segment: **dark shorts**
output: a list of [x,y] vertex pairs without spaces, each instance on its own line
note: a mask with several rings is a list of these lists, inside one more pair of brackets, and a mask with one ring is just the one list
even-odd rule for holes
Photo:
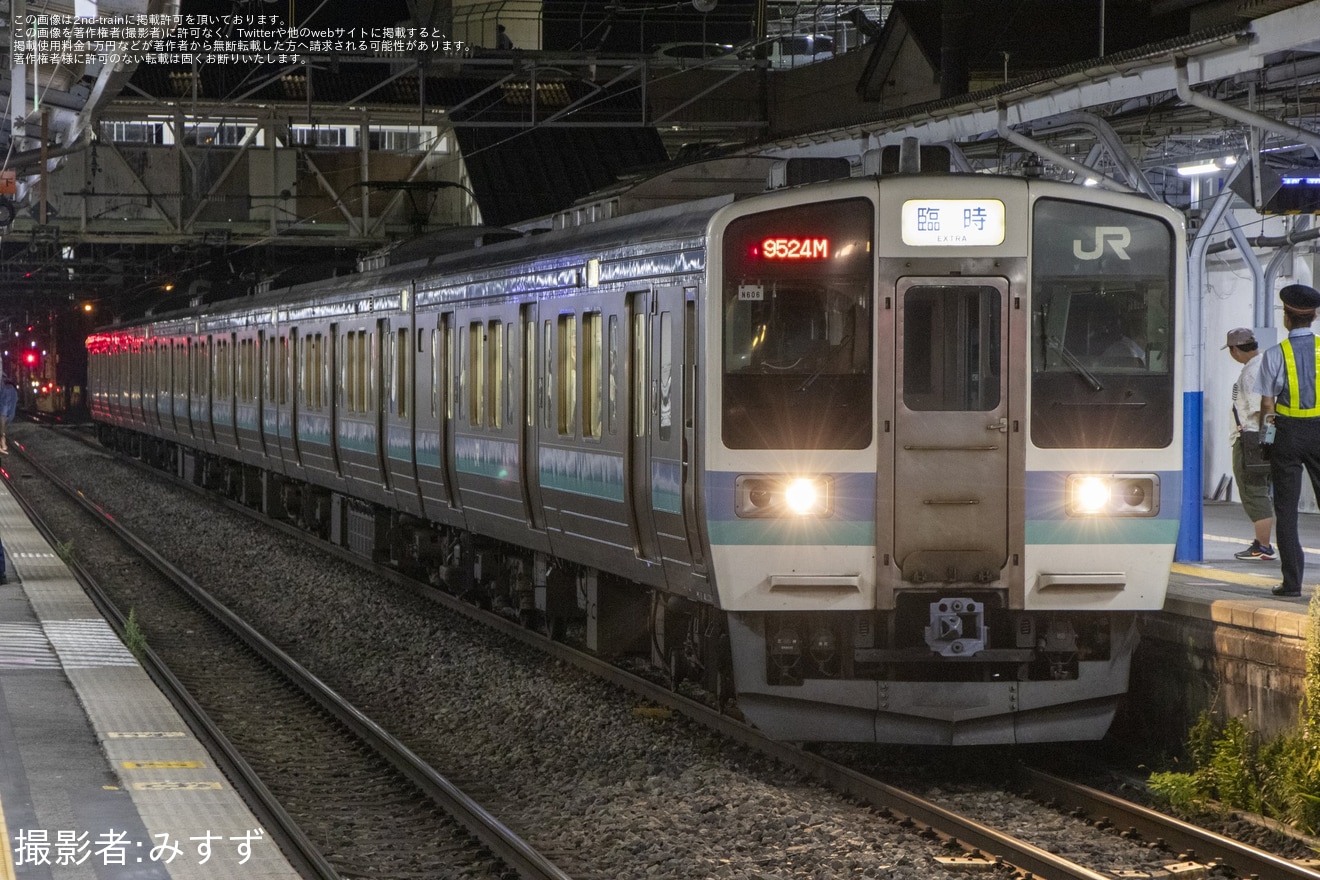
[[1248,471],[1244,468],[1241,444],[1235,440],[1233,444],[1232,461],[1233,472],[1238,488],[1238,493],[1245,512],[1252,522],[1274,518],[1270,471]]

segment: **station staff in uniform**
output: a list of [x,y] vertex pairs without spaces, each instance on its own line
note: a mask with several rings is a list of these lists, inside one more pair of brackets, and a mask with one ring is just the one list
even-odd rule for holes
[[1289,336],[1263,353],[1258,389],[1262,397],[1261,417],[1263,431],[1266,423],[1273,422],[1276,432],[1271,455],[1271,475],[1274,488],[1277,539],[1282,571],[1282,583],[1271,591],[1277,596],[1300,596],[1304,569],[1304,558],[1298,531],[1298,509],[1304,468],[1320,499],[1320,401],[1317,397],[1317,365],[1320,361],[1320,344],[1311,327],[1320,306],[1320,292],[1308,285],[1294,284],[1282,288],[1279,294],[1284,310],[1284,324]]

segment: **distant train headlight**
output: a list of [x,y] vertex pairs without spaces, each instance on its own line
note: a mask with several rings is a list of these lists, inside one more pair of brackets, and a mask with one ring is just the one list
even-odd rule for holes
[[1067,476],[1065,508],[1069,516],[1103,516],[1150,517],[1159,514],[1159,476],[1154,474],[1075,474]]
[[830,514],[832,506],[832,478],[823,476],[799,477],[768,475],[739,475],[735,483],[735,513],[740,518],[805,517],[822,517]]

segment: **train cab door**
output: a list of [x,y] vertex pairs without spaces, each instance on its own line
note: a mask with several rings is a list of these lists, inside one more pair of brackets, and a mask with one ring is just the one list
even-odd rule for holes
[[999,580],[1008,559],[1008,526],[1010,444],[1017,439],[1010,433],[1007,282],[1000,278],[900,278],[896,290],[894,324],[895,387],[892,486],[893,560],[901,580],[909,584],[971,583],[988,585]]

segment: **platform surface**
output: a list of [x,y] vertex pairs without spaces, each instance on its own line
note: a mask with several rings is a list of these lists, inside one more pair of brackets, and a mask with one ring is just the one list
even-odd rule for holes
[[96,609],[63,561],[28,519],[4,482],[0,482],[0,535],[7,558],[7,583],[0,585],[0,880],[220,880],[296,880],[297,875],[214,761]]

